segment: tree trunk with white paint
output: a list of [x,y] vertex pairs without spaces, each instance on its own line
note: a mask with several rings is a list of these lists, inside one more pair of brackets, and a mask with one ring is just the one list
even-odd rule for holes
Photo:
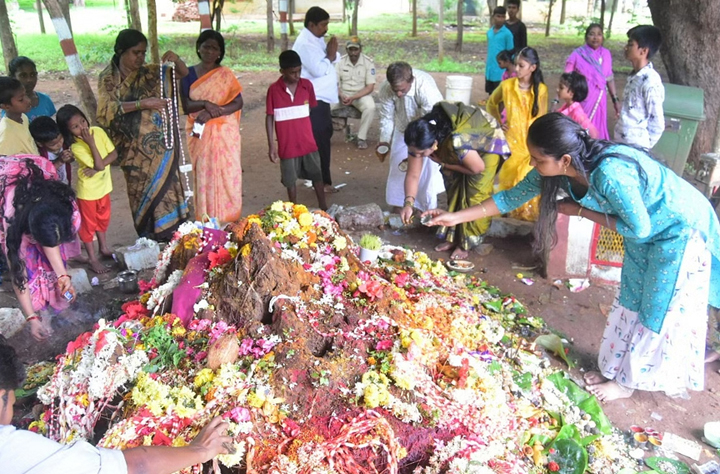
[[157,26],[157,9],[156,0],[147,0],[148,14],[148,40],[150,44],[151,60],[153,64],[159,64],[160,60],[158,39]]
[[7,71],[9,62],[19,55],[17,49],[14,39],[9,19],[9,17],[5,0],[0,0],[0,41],[2,42],[2,46],[5,69]]
[[197,0],[201,26],[200,30],[204,31],[212,28],[212,24],[211,20],[209,0]]
[[96,99],[90,86],[89,81],[78,55],[71,31],[63,14],[58,0],[43,0],[46,8],[48,11],[55,29],[71,75],[75,85],[79,93],[83,107],[87,116],[91,123],[96,123],[97,105]]

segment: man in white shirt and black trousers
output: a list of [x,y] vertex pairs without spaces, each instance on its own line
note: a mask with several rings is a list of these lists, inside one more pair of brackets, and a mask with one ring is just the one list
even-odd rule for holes
[[326,194],[338,192],[332,185],[330,166],[331,158],[331,139],[333,132],[331,112],[331,105],[339,102],[335,64],[340,58],[338,51],[338,39],[333,35],[326,45],[323,38],[327,32],[330,18],[328,12],[318,6],[312,6],[306,13],[304,23],[305,28],[300,32],[294,44],[292,49],[298,53],[302,62],[301,77],[310,80],[313,85],[318,105],[310,110],[310,117],[314,136],[318,149],[321,161],[321,167]]

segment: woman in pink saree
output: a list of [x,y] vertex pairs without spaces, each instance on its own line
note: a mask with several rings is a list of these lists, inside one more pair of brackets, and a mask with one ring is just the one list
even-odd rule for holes
[[242,87],[229,68],[220,65],[225,53],[224,37],[214,30],[206,30],[200,34],[196,43],[196,50],[201,62],[189,68],[189,74],[182,81],[182,97],[188,117],[186,127],[188,134],[188,146],[193,164],[195,213],[198,219],[204,216],[215,217],[223,223],[239,220],[242,209],[242,178],[240,120],[243,103]]
[[587,26],[585,38],[586,44],[574,50],[567,59],[564,72],[577,72],[586,77],[588,85],[588,96],[582,103],[583,110],[598,131],[598,138],[608,140],[609,138],[607,116],[607,101],[606,88],[609,92],[617,117],[619,114],[621,105],[617,97],[612,68],[612,58],[609,50],[603,47],[604,37],[601,25],[594,23]]

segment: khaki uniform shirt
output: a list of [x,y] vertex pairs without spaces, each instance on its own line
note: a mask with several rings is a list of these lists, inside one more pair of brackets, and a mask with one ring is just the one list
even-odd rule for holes
[[348,55],[344,55],[336,64],[336,68],[337,72],[340,90],[345,94],[353,94],[368,85],[376,83],[376,72],[373,60],[361,53],[356,64],[353,65]]

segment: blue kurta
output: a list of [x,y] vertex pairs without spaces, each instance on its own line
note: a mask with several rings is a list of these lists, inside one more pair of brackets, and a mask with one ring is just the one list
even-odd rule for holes
[[486,80],[500,82],[505,69],[501,68],[497,62],[497,55],[504,50],[508,50],[512,51],[514,48],[514,41],[512,32],[504,25],[496,32],[493,26],[487,33],[487,47],[488,49],[486,61]]
[[[627,309],[638,312],[642,324],[657,333],[661,327],[675,288],[685,247],[692,232],[698,230],[713,258],[710,287],[709,304],[720,308],[720,223],[708,200],[689,183],[642,151],[618,144],[607,149],[605,153],[622,154],[636,160],[647,176],[647,184],[643,183],[635,163],[612,157],[605,158],[589,177],[589,190],[581,200],[572,195],[569,178],[564,177],[563,188],[582,206],[617,218],[617,230],[624,238],[624,255],[619,302]],[[501,213],[507,213],[541,193],[541,177],[534,168],[515,188],[495,194],[494,200]]]

